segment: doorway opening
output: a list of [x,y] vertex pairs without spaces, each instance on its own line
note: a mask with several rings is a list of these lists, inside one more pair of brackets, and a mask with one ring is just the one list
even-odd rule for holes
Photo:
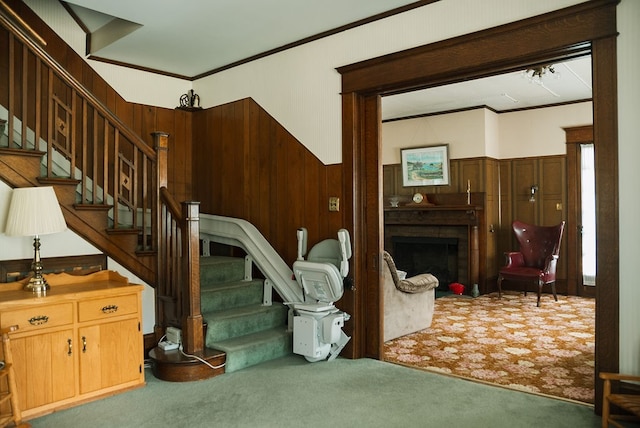
[[[598,191],[596,224],[598,233],[597,273],[598,277],[596,318],[596,366],[594,372],[619,370],[619,272],[617,243],[619,238],[618,185],[616,46],[616,2],[587,2],[550,13],[436,43],[338,68],[342,78],[343,157],[344,197],[353,201],[353,211],[345,213],[344,221],[353,232],[354,247],[359,255],[353,262],[354,281],[361,285],[352,305],[358,313],[354,327],[359,336],[354,342],[353,357],[380,358],[382,351],[380,320],[380,266],[382,244],[379,191],[381,187],[379,176],[380,99],[382,95],[462,81],[517,69],[537,61],[548,62],[587,51],[592,53],[594,76],[594,142],[600,146],[595,154]],[[603,384],[599,379],[596,383],[596,412],[600,411]],[[533,39],[538,42],[534,45],[528,42]]]

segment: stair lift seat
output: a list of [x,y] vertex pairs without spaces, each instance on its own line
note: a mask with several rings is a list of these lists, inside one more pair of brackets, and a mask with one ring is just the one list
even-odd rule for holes
[[293,352],[304,356],[310,363],[326,359],[334,360],[351,338],[341,330],[345,323],[351,316],[337,309],[333,303],[342,297],[344,290],[343,282],[349,270],[348,260],[351,256],[351,246],[348,232],[342,228],[338,233],[338,240],[328,239],[316,244],[309,253],[305,261],[307,230],[302,228],[297,231],[298,243],[298,258],[293,265],[294,275],[304,294],[304,301],[290,304],[294,312],[293,323]]

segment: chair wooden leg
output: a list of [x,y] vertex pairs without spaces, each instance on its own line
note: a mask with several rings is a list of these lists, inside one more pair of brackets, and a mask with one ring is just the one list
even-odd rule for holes
[[540,307],[541,292],[543,287],[543,282],[541,281],[539,281],[537,291],[537,307]]
[[501,286],[503,278],[502,275],[499,275],[497,283],[498,288],[499,298],[501,298],[501,294],[502,294],[501,290]]
[[556,287],[555,282],[552,282],[551,285],[553,295],[556,302],[558,301],[556,290]]
[[608,422],[609,418],[610,410],[610,405],[608,397],[611,392],[611,384],[610,380],[606,379],[605,378],[603,386],[603,392],[602,415],[602,428],[608,428],[609,424]]

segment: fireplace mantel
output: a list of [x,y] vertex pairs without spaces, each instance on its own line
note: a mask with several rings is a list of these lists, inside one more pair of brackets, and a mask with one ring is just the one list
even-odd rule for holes
[[475,226],[479,225],[479,215],[483,208],[479,206],[465,205],[435,205],[421,206],[416,204],[414,205],[407,205],[399,207],[385,208],[384,213],[385,225],[421,224],[436,225],[460,225]]

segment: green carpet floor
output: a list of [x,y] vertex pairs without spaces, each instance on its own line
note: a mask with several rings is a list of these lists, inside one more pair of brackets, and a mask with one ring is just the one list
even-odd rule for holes
[[600,427],[600,419],[589,406],[524,393],[427,372],[370,359],[349,360],[340,358],[331,362],[308,363],[304,358],[292,355],[203,381],[180,383],[160,381],[147,370],[145,387],[31,420],[33,428],[80,427],[192,427],[350,427],[470,427],[477,428],[560,427],[575,428]]

